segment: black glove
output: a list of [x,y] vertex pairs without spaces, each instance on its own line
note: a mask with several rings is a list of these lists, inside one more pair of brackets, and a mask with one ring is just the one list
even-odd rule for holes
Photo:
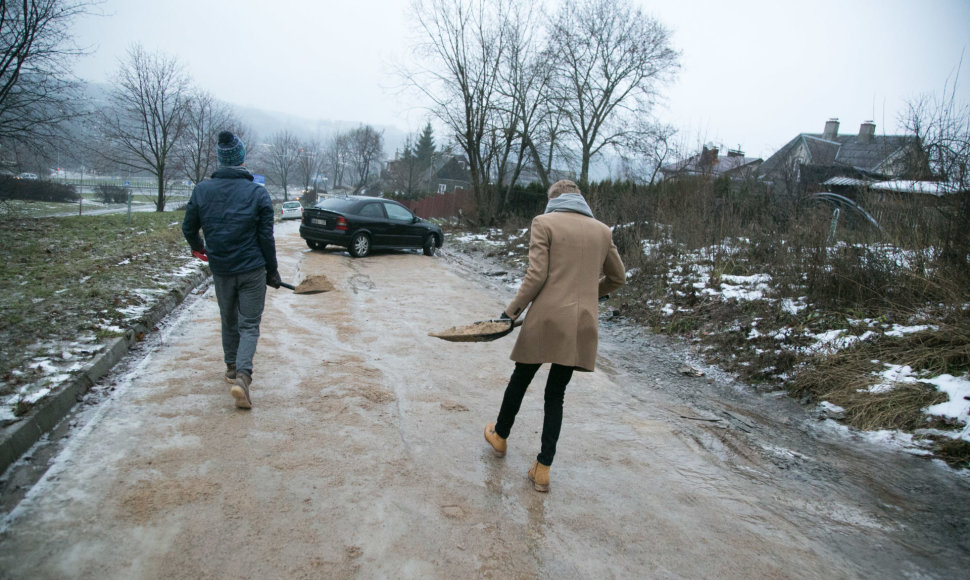
[[511,320],[511,318],[503,311],[500,316],[499,319],[500,320]]
[[272,271],[268,271],[266,275],[266,282],[268,286],[272,287],[277,289],[281,287],[281,283],[282,281],[278,271],[274,270]]

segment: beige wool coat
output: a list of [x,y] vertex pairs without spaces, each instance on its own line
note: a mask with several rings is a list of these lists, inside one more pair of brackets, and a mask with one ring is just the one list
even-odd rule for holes
[[625,269],[612,239],[611,231],[606,225],[588,216],[572,212],[551,212],[536,217],[532,220],[528,268],[518,292],[504,312],[515,319],[531,304],[510,357],[514,361],[524,363],[552,363],[574,367],[580,371],[593,371],[598,348],[598,298],[625,284]]

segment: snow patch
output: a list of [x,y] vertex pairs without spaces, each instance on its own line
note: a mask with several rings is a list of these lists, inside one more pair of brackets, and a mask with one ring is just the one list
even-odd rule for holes
[[885,332],[885,336],[900,338],[907,334],[911,334],[928,330],[936,330],[936,327],[931,325],[906,326],[902,326],[898,324],[894,324],[891,330]]
[[804,297],[800,297],[798,301],[788,298],[783,299],[781,305],[784,312],[794,315],[796,315],[809,306],[804,301]]
[[948,374],[944,374],[928,379],[920,379],[921,382],[934,385],[938,390],[947,394],[949,401],[929,406],[926,410],[927,415],[940,416],[963,422],[968,428],[964,429],[960,437],[970,442],[970,434],[968,430],[970,426],[970,400],[966,400],[970,395],[970,374],[959,378]]

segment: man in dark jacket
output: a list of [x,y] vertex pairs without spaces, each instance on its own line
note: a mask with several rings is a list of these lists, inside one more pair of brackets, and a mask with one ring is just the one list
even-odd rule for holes
[[[253,370],[253,358],[256,350],[267,285],[279,289],[280,283],[273,230],[274,213],[270,196],[264,187],[254,182],[253,175],[243,166],[246,152],[243,142],[229,131],[223,131],[218,136],[217,154],[219,166],[211,178],[196,185],[188,202],[182,229],[194,255],[209,262],[221,316],[222,342],[226,367],[225,379],[232,384],[231,393],[238,408],[251,409],[250,388]],[[198,234],[201,227],[205,241]]]

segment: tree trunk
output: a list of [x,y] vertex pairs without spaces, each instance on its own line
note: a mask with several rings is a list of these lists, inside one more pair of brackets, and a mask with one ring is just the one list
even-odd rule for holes
[[579,181],[579,185],[581,189],[585,189],[589,182],[590,153],[589,148],[584,146],[582,152],[581,171]]
[[532,159],[540,178],[540,180],[543,185],[544,189],[548,189],[551,184],[549,175],[543,163],[540,155],[532,140],[526,135],[526,145],[530,151],[530,155]]
[[157,191],[156,208],[156,212],[164,212],[166,203],[165,196],[165,188],[164,179],[162,175],[160,174],[157,179]]

